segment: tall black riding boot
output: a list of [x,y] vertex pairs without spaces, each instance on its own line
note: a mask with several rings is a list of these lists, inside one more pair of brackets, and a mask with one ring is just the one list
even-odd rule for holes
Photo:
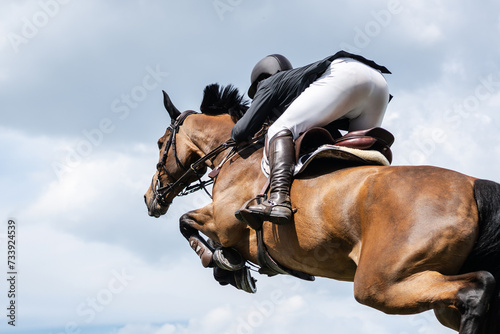
[[293,137],[291,131],[287,129],[279,132],[272,138],[269,147],[270,179],[270,194],[269,199],[258,205],[251,206],[247,209],[253,214],[258,215],[261,219],[270,221],[276,224],[286,224],[291,222],[293,213],[290,200],[290,190],[295,164],[295,154]]

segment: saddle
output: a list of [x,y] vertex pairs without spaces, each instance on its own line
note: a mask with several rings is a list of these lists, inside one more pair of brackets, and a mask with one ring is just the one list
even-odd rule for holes
[[[343,137],[338,130],[330,131],[324,128],[315,127],[305,132],[295,141],[297,162],[303,156],[311,153],[320,147],[326,145],[332,145],[345,148],[349,148],[359,150],[372,150],[378,152],[384,156],[390,164],[392,161],[392,153],[390,148],[394,141],[394,136],[388,131],[382,128],[378,127],[362,130],[349,132]],[[362,158],[364,153],[358,152]]]
[[[394,136],[388,131],[382,128],[378,127],[362,130],[349,132],[343,136],[337,129],[329,130],[323,128],[315,127],[300,135],[295,141],[296,161],[294,176],[302,173],[314,159],[321,158],[336,160],[352,161],[360,165],[378,165],[387,166],[391,164],[392,160],[392,152],[390,148],[394,141]],[[266,176],[269,176],[269,163],[266,156],[263,156],[261,167]]]

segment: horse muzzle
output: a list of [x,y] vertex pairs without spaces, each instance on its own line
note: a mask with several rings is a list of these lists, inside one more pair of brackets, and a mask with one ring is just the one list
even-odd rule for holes
[[158,197],[153,193],[151,189],[149,189],[147,193],[144,195],[145,203],[148,209],[148,215],[152,217],[158,218],[163,215],[168,211],[170,204],[171,203],[166,203],[163,201],[159,201]]

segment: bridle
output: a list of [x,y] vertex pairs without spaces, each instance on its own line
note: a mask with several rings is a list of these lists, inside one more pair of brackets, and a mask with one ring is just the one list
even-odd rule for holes
[[[183,196],[202,189],[211,197],[205,186],[213,183],[213,179],[206,181],[201,180],[205,172],[200,171],[206,167],[205,162],[217,156],[228,148],[236,146],[235,142],[231,139],[225,142],[186,168],[182,162],[178,159],[176,144],[176,136],[180,127],[188,116],[197,113],[191,109],[180,114],[176,119],[172,121],[168,128],[170,132],[169,138],[165,144],[165,148],[161,158],[156,167],[158,172],[155,185],[153,176],[151,187],[157,203],[162,206],[169,206],[171,202],[166,201],[167,195],[180,187],[184,190],[175,196]],[[171,146],[177,164],[184,170],[184,174],[177,179],[170,173],[166,167],[166,163]],[[162,171],[174,182],[161,186],[160,175]],[[198,183],[190,187],[191,182],[186,180],[191,178],[194,175],[198,178]]]

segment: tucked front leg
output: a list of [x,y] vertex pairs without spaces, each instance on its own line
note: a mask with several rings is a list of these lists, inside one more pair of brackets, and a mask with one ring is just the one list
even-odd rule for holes
[[199,232],[206,234],[207,225],[212,221],[212,206],[209,205],[204,208],[186,213],[180,219],[180,230],[182,234],[188,241],[191,247],[197,254],[200,258],[203,266],[206,267],[214,268],[214,278],[222,285],[230,284],[238,289],[254,294],[256,290],[255,281],[251,276],[249,269],[245,264],[245,260],[234,248],[222,247],[215,248],[201,236]]
[[180,230],[182,234],[188,241],[191,247],[200,258],[203,266],[206,267],[214,267],[213,256],[215,250],[200,234],[198,229],[205,224],[205,220],[196,220],[204,217],[207,218],[209,210],[208,206],[201,209],[189,212],[180,217]]

